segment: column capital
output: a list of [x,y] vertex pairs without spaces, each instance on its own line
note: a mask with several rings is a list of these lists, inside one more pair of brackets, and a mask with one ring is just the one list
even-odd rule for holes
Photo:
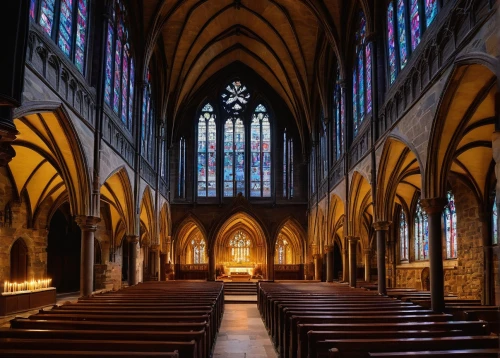
[[82,215],[78,215],[75,217],[75,221],[82,230],[87,231],[96,231],[97,227],[97,224],[101,221],[101,217],[88,216]]
[[320,254],[314,254],[313,257],[313,259],[318,259],[322,258],[322,255]]
[[139,236],[137,235],[127,235],[126,237],[128,242],[131,243],[138,243],[139,241]]
[[334,245],[325,245],[324,250],[325,248],[325,252],[332,252],[334,249]]
[[379,221],[373,223],[373,228],[374,226],[375,231],[388,231],[391,224],[391,222],[389,221]]
[[420,203],[422,207],[428,215],[435,214],[442,214],[444,208],[448,203],[447,199],[445,198],[427,198],[425,199],[421,199]]
[[345,238],[347,239],[349,243],[357,243],[360,239],[359,237],[355,236],[346,236]]

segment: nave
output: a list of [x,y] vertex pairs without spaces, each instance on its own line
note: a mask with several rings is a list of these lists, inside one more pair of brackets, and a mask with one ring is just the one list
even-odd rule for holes
[[0,328],[0,357],[122,357],[239,358],[304,358],[327,357],[331,358],[404,357],[456,357],[492,358],[500,355],[498,308],[483,306],[476,300],[463,300],[451,294],[445,295],[446,307],[444,314],[429,310],[430,302],[429,293],[410,289],[389,289],[386,296],[378,295],[374,286],[369,284],[354,288],[344,283],[265,281],[258,282],[258,304],[224,304],[224,284],[220,282],[175,281],[143,283],[120,290],[97,294],[48,308],[23,318],[18,316],[10,321],[10,327]]

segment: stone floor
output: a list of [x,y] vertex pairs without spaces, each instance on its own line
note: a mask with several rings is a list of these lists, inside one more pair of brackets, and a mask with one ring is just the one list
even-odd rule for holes
[[215,346],[213,357],[216,358],[276,358],[277,354],[267,332],[261,317],[255,304],[235,304],[233,305],[225,305],[224,315]]

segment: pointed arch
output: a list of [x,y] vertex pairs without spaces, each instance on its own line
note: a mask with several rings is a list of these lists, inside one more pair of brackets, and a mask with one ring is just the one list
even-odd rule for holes
[[375,212],[376,221],[391,221],[393,217],[394,204],[402,199],[406,207],[410,207],[416,191],[420,191],[422,186],[421,163],[415,150],[406,142],[401,138],[390,136],[384,144],[379,166],[377,180],[377,196]]
[[153,195],[151,189],[148,184],[144,190],[142,194],[142,198],[140,208],[139,218],[145,229],[151,241],[150,244],[157,244],[154,241],[158,239],[156,234],[155,219],[155,214]]
[[[446,197],[448,174],[452,173],[467,178],[473,185],[476,198],[481,204],[485,199],[485,192],[488,171],[493,159],[491,139],[495,128],[495,97],[497,93],[497,79],[494,72],[484,65],[483,59],[474,60],[468,57],[456,65],[453,70],[440,100],[432,126],[429,147],[433,149],[428,151],[423,190],[423,198]],[[475,159],[482,158],[481,162]]]
[[52,102],[32,102],[14,111],[14,123],[19,133],[16,140],[12,144],[17,154],[8,166],[15,184],[16,192],[19,197],[24,190],[28,195],[30,204],[29,208],[32,218],[37,216],[41,206],[44,202],[53,203],[66,191],[72,215],[91,215],[92,205],[91,206],[90,174],[86,154],[80,139],[67,111],[60,103]]
[[189,244],[194,238],[198,238],[204,240],[204,242],[208,244],[208,237],[204,227],[197,217],[192,214],[188,214],[182,221],[175,230],[174,239],[174,259],[177,264],[182,264],[193,263],[187,255],[189,254]]
[[[291,216],[285,218],[279,226],[275,237],[272,244],[275,246],[275,251],[274,256],[276,264],[300,264],[304,262],[305,258],[305,242],[306,234],[304,230],[297,220]],[[281,262],[277,261],[277,255],[276,248],[280,238],[286,239],[289,252],[284,257],[286,262]]]
[[371,204],[372,200],[371,195],[371,187],[368,180],[359,172],[355,171],[352,177],[349,193],[349,213],[348,217],[349,219],[347,231],[349,235],[361,237],[362,226],[364,213],[367,206]]
[[118,168],[108,176],[101,186],[100,192],[102,200],[109,204],[110,208],[111,223],[112,229],[112,236],[117,247],[118,246],[124,235],[131,235],[136,232],[136,223],[134,217],[134,204],[132,186],[126,168],[123,166]]

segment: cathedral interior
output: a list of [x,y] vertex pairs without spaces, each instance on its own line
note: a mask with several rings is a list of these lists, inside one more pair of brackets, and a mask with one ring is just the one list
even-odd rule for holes
[[0,285],[8,293],[10,284],[48,280],[57,293],[86,297],[97,291],[113,291],[151,281],[266,281],[362,283],[375,285],[380,295],[394,288],[430,292],[433,311],[441,311],[446,294],[492,306],[500,306],[500,293],[497,180],[500,157],[499,27],[498,3],[492,0],[6,0],[0,5],[5,47],[0,61]]

